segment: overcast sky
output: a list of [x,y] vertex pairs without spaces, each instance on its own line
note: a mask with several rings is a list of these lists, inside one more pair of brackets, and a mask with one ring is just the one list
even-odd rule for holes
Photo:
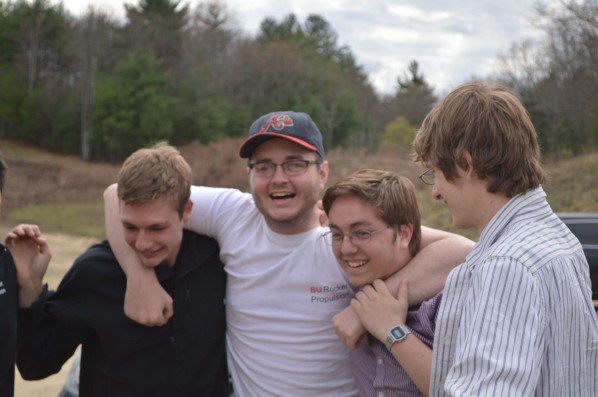
[[[555,0],[326,0],[222,0],[237,22],[238,27],[252,36],[256,33],[262,20],[266,17],[272,17],[279,21],[290,13],[294,13],[302,24],[309,14],[318,14],[327,20],[338,36],[338,44],[348,46],[369,77],[370,81],[379,93],[391,93],[394,89],[397,77],[405,75],[410,60],[416,60],[428,83],[441,95],[473,76],[485,77],[494,69],[498,53],[509,49],[511,43],[535,34],[531,22],[535,3]],[[90,3],[118,16],[124,14],[124,3],[137,4],[136,0],[62,0],[65,7],[78,16]],[[196,4],[197,0],[191,0],[190,4]]]

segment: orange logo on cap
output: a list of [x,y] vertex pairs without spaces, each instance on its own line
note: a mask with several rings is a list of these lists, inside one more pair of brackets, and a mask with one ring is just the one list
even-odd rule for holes
[[293,122],[292,118],[285,114],[276,114],[269,118],[263,125],[260,129],[258,133],[262,133],[267,132],[270,127],[278,131],[280,131],[286,127],[293,127]]

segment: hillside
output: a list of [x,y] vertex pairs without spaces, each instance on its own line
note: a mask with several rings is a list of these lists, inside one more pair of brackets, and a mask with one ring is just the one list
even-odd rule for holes
[[[74,156],[68,156],[42,151],[34,148],[0,140],[0,146],[9,167],[0,217],[0,224],[13,225],[19,222],[37,222],[47,230],[99,238],[103,236],[103,214],[101,196],[105,187],[116,180],[119,165],[109,164],[87,163]],[[355,170],[367,167],[390,169],[410,177],[417,184],[424,225],[450,229],[450,216],[444,205],[433,201],[430,196],[430,188],[417,181],[417,176],[422,170],[410,160],[409,152],[388,149],[373,153],[335,150],[326,154],[331,165],[329,184]],[[598,212],[598,152],[575,158],[546,164],[550,179],[546,187],[549,196],[549,200],[555,211],[570,212]],[[222,141],[208,145],[192,144],[179,149],[194,169],[194,183],[214,186],[226,186],[247,190],[247,178],[244,161],[237,156],[240,139]]]

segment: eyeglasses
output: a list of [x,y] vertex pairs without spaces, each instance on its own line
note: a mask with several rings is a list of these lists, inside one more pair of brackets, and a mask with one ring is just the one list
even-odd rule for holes
[[[388,226],[378,230],[373,231],[365,230],[357,230],[347,233],[349,240],[353,245],[357,246],[366,244],[371,241],[372,236],[392,227]],[[330,245],[340,245],[344,240],[345,235],[343,232],[336,230],[330,230],[322,235]],[[330,239],[327,237],[330,236]]]
[[435,181],[435,172],[433,168],[431,168],[420,175],[419,174],[419,179],[425,184],[430,185],[434,185]]
[[273,176],[278,166],[281,166],[286,176],[296,176],[304,174],[308,170],[309,165],[322,163],[318,160],[312,160],[292,159],[279,164],[268,161],[249,163],[248,166],[257,176],[264,177],[269,177]]

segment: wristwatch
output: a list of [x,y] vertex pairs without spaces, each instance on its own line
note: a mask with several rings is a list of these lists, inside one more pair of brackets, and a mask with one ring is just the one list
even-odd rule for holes
[[411,332],[409,328],[405,326],[394,326],[389,332],[385,344],[386,348],[390,351],[393,344],[395,343],[404,341],[405,339]]

